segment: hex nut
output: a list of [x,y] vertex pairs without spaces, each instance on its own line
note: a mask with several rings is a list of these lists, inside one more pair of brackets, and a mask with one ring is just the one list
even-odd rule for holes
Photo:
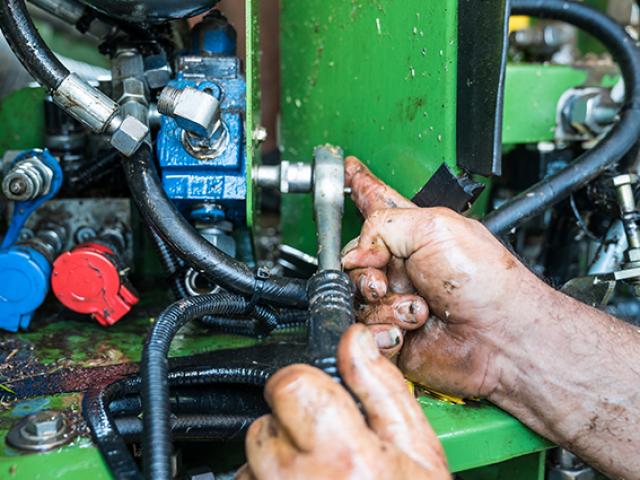
[[21,419],[9,432],[6,437],[6,442],[11,446],[20,450],[29,451],[48,451],[68,443],[74,438],[74,434],[67,425],[64,415],[60,412],[49,410],[44,410],[29,415]]
[[144,105],[148,105],[145,86],[144,82],[137,78],[130,77],[123,79],[119,88],[121,92],[117,102],[122,105],[128,102],[136,102]]
[[149,56],[144,59],[144,65],[145,69],[144,74],[145,78],[150,89],[154,90],[165,87],[171,79],[172,75],[172,71],[165,54],[158,54]]
[[640,249],[629,249],[627,253],[629,261],[632,262],[640,262]]
[[149,131],[148,127],[137,119],[131,116],[127,116],[113,133],[110,143],[115,148],[121,153],[128,157],[134,154],[140,147],[144,141]]

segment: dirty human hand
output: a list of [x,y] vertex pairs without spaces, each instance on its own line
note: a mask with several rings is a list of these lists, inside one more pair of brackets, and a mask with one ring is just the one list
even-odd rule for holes
[[[404,331],[408,331],[398,360],[400,366],[411,379],[442,391],[467,397],[486,396],[498,385],[500,369],[500,344],[511,341],[511,336],[526,332],[525,325],[518,326],[519,310],[533,298],[546,295],[552,290],[528,270],[480,223],[444,208],[420,209],[379,180],[356,157],[346,159],[346,181],[352,192],[352,197],[365,219],[360,238],[345,248],[343,263],[366,303],[359,313],[359,319],[371,328],[382,351],[389,356],[401,350]],[[397,308],[409,302],[410,308]],[[429,309],[432,316],[427,320]]]
[[[443,208],[420,209],[378,180],[356,159],[352,157],[346,161],[346,175],[355,202],[366,219],[358,241],[350,246],[342,261],[368,303],[359,319],[374,329],[376,336],[401,337],[397,329],[406,326],[387,305],[395,292],[411,292],[411,288],[425,300],[432,314],[423,326],[408,331],[397,363],[410,379],[443,392],[468,397],[485,397],[518,418],[537,432],[571,451],[609,477],[640,480],[640,457],[636,452],[640,439],[640,329],[556,291],[539,279],[522,264],[480,223]],[[372,285],[377,289],[374,296],[369,290]]]
[[380,354],[372,336],[363,325],[354,325],[345,333],[338,350],[338,367],[344,383],[361,403],[364,416],[360,412],[353,398],[344,388],[318,369],[304,365],[294,365],[277,372],[267,383],[265,395],[273,413],[260,418],[249,429],[246,440],[247,464],[236,474],[238,480],[261,479],[405,479],[444,480],[450,478],[441,446],[418,404],[410,393],[400,372]]

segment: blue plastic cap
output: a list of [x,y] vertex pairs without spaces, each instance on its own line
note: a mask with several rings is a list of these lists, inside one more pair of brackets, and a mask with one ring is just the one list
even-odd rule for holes
[[34,313],[44,301],[48,293],[51,273],[51,266],[45,257],[35,249],[27,247],[16,246],[0,251],[0,328],[12,332],[28,328]]

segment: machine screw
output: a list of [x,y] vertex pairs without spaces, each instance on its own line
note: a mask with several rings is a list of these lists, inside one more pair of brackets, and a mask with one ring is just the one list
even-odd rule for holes
[[6,438],[7,443],[11,446],[18,449],[28,451],[45,451],[53,449],[70,442],[73,436],[69,429],[64,415],[60,412],[49,410],[43,410],[25,417],[18,422],[10,431]]

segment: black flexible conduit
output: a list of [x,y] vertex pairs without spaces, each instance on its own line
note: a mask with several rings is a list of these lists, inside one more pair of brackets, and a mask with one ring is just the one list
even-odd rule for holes
[[27,10],[24,0],[1,0],[0,5],[0,27],[10,47],[26,69],[40,84],[51,90],[56,90],[70,73],[68,69],[62,64],[47,46],[37,31]]
[[122,161],[133,200],[145,218],[172,250],[193,267],[202,272],[218,285],[229,291],[249,296],[253,296],[259,289],[262,303],[303,308],[307,305],[307,299],[305,283],[297,280],[274,277],[264,280],[257,280],[254,274],[244,263],[240,262],[218,249],[201,236],[181,215],[166,195],[154,166],[150,147],[145,145],[138,152],[128,159]]
[[[142,387],[141,392],[144,424],[143,445],[144,472],[147,479],[160,480],[172,480],[171,464],[172,447],[171,440],[170,407],[170,395],[168,382],[169,368],[168,355],[171,342],[180,328],[190,321],[208,315],[242,315],[254,307],[250,302],[242,297],[225,294],[215,294],[187,298],[177,301],[160,314],[149,334],[144,348],[142,360]],[[257,319],[263,319],[273,315],[272,311],[264,307],[256,306],[253,312]]]
[[581,188],[604,172],[609,167],[617,163],[633,146],[640,136],[640,52],[634,40],[628,35],[623,27],[601,12],[584,4],[573,1],[545,0],[511,0],[511,11],[512,15],[525,15],[567,22],[589,33],[603,43],[618,64],[625,83],[626,99],[618,122],[596,147],[586,152],[568,166],[556,174],[546,178],[508,201],[496,210],[485,217],[483,224],[496,235],[504,233],[543,211],[555,203],[568,197],[572,192]]
[[[308,312],[304,310],[299,310],[283,308],[279,310],[277,316],[271,316],[265,321],[248,318],[224,318],[216,316],[204,316],[199,321],[204,325],[223,333],[255,337],[265,336],[275,330],[281,330],[295,328],[305,324],[308,319]],[[171,290],[176,300],[190,297],[184,284],[183,267],[181,261],[154,230],[150,227],[150,234],[164,270],[166,272]]]
[[[118,480],[142,480],[143,476],[136,464],[124,440],[118,433],[113,416],[109,411],[109,406],[112,401],[139,392],[142,384],[141,376],[133,376],[112,384],[93,388],[86,392],[83,399],[83,415],[91,429],[94,441],[114,478]],[[240,384],[258,386],[264,386],[268,377],[272,372],[259,368],[205,368],[200,367],[187,370],[172,371],[168,376],[168,385],[182,387],[215,384]]]
[[[226,441],[240,438],[246,431],[255,419],[255,417],[244,415],[221,415],[192,414],[188,415],[170,416],[172,436],[174,441],[180,440],[199,441]],[[125,442],[139,441],[143,434],[143,422],[138,416],[119,417],[115,421],[116,428]]]

